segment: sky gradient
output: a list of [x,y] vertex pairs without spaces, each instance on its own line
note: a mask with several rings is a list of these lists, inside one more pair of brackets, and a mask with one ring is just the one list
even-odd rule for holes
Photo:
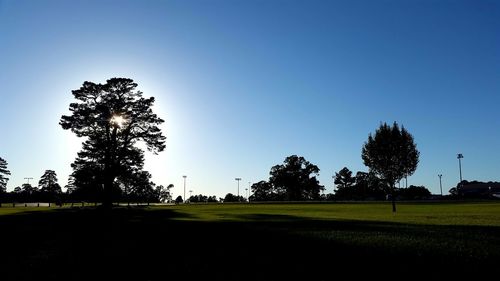
[[462,166],[463,178],[469,180],[500,181],[500,78],[500,1],[434,1],[430,0],[386,1],[207,1],[0,1],[0,118],[2,125],[0,140],[0,156],[8,161],[11,174],[7,190],[12,190],[32,177],[35,184],[46,169],[56,170],[61,186],[65,185],[81,141],[58,125],[61,115],[69,115],[69,104],[73,101],[71,90],[78,89],[84,81],[103,83],[111,77],[132,77],[146,97],[156,97],[155,112],[166,121],[162,128],[167,138],[166,150],[158,155],[147,155],[145,169],[151,172],[156,184],[174,184],[174,196],[183,194],[183,175],[187,175],[187,189],[196,194],[223,196],[227,193],[237,193],[236,177],[241,177],[240,194],[244,195],[249,183],[268,179],[270,168],[293,154],[302,156],[320,168],[320,181],[328,193],[333,191],[332,176],[345,166],[354,171],[366,171],[361,158],[361,146],[382,122],[403,124],[413,135],[421,155],[418,170],[409,179],[409,184],[426,186],[433,193],[439,193],[439,174],[443,174],[443,189],[445,193],[459,181],[457,153],[463,153]]

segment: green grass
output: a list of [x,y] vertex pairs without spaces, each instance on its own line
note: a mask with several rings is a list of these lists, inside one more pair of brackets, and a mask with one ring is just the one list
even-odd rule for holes
[[398,277],[462,277],[477,278],[488,275],[500,259],[500,202],[462,203],[398,203],[398,213],[392,214],[390,203],[224,204],[212,204],[118,208],[108,211],[99,208],[39,207],[0,208],[1,239],[4,243],[0,260],[6,280],[29,280],[42,276],[53,279],[84,280],[101,278],[128,280],[165,280],[165,276],[192,279],[201,279],[211,276],[219,280],[328,280],[347,275],[354,279],[358,277],[387,277],[387,268]]
[[[186,215],[182,219],[205,221],[243,221],[254,220],[260,215],[285,215],[303,219],[324,220],[342,220],[373,221],[399,223],[413,224],[479,226],[500,226],[500,203],[397,203],[397,213],[391,213],[391,207],[389,203],[338,203],[316,204],[225,204],[187,205],[170,206],[166,207]],[[156,208],[166,208],[164,207],[152,207]]]
[[266,230],[280,230],[288,235],[302,236],[306,239],[317,239],[345,246],[405,255],[411,252],[417,256],[446,257],[452,260],[473,261],[477,262],[500,257],[500,216],[500,204],[496,202],[489,203],[482,202],[478,203],[398,203],[398,213],[392,213],[390,203],[341,203],[319,204],[233,204],[211,205],[185,205],[169,207],[179,213],[177,220],[221,222],[236,222],[260,225],[265,224]]
[[49,211],[55,208],[52,207],[25,207],[20,205],[16,207],[11,207],[10,208],[11,204],[8,205],[8,208],[4,203],[1,209],[0,207],[0,216],[7,215],[19,214],[31,212],[44,211]]

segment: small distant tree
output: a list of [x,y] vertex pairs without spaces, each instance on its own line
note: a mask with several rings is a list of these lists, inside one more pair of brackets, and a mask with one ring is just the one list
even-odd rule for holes
[[362,158],[366,166],[373,172],[381,177],[388,185],[391,191],[392,209],[396,213],[395,194],[395,183],[402,179],[403,177],[411,175],[416,169],[419,161],[419,153],[412,137],[403,126],[401,130],[395,121],[392,127],[385,122],[377,129],[374,136],[370,134],[362,149]]
[[11,174],[9,170],[7,169],[7,165],[8,165],[7,161],[0,157],[0,196],[2,196],[0,199],[0,207],[2,206],[2,202],[3,194],[6,193],[6,188],[9,178],[5,176],[7,176]]
[[201,203],[206,202],[208,201],[208,197],[204,195],[200,194],[198,195],[196,195],[190,196],[189,201],[191,203]]
[[[352,194],[354,190],[353,186],[356,180],[352,175],[352,171],[351,171],[346,167],[345,167],[338,172],[339,173],[335,173],[334,182],[337,188],[335,191],[335,193],[339,198],[344,199],[354,199],[352,195],[348,195],[348,194]],[[346,198],[341,198],[344,197]]]
[[352,175],[352,171],[351,171],[346,167],[345,167],[338,172],[339,173],[335,173],[335,177],[334,182],[339,188],[346,188],[350,187],[355,183],[355,179]]
[[58,197],[62,192],[60,185],[59,186],[57,176],[54,170],[46,170],[44,174],[41,177],[38,184],[41,193],[43,198],[49,201],[49,206],[50,208],[50,204],[58,199]]
[[246,202],[246,199],[242,196],[238,196],[231,193],[227,193],[223,201],[224,202]]
[[217,199],[217,197],[215,196],[210,196],[207,198],[207,202],[211,202],[213,203],[218,202]]
[[296,155],[292,155],[285,159],[282,165],[276,165],[271,168],[269,182],[275,189],[277,193],[285,193],[285,199],[293,201],[298,200],[320,200],[320,193],[324,188],[317,179],[320,169],[315,165],[307,161],[304,157],[300,157]]
[[21,194],[20,194],[24,202],[32,202],[38,199],[38,188],[35,186],[30,185],[32,184],[26,183],[24,184],[22,184],[21,189]]
[[398,193],[400,197],[406,200],[421,200],[430,198],[432,194],[431,193],[426,187],[422,186],[417,186],[411,185],[407,188],[402,188],[398,190]]
[[183,199],[182,196],[179,195],[175,200],[175,203],[178,204],[183,203]]
[[166,188],[162,185],[157,186],[155,190],[155,196],[158,202],[166,202],[170,203],[172,201],[172,197],[170,191],[174,186],[173,184],[169,184]]

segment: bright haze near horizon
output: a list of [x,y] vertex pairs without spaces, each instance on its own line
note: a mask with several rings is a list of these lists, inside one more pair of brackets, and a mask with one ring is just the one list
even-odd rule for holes
[[463,178],[467,180],[500,181],[500,114],[500,2],[475,0],[467,1],[398,0],[390,1],[103,1],[0,1],[0,115],[1,123],[0,156],[8,161],[11,174],[7,189],[12,190],[32,177],[35,185],[46,169],[56,170],[61,186],[66,184],[72,162],[81,146],[81,140],[58,124],[61,116],[69,114],[69,104],[74,101],[71,91],[79,88],[85,80],[103,84],[111,77],[132,78],[146,97],[155,96],[154,112],[165,120],[162,129],[167,138],[166,150],[157,155],[147,154],[145,169],[151,172],[155,184],[174,184],[173,196],[183,195],[183,175],[187,175],[186,193],[223,196],[227,193],[237,194],[237,177],[242,178],[239,193],[244,196],[249,183],[268,179],[270,168],[294,153],[320,167],[320,182],[328,193],[333,192],[333,175],[345,166],[355,173],[367,170],[361,159],[361,146],[382,122],[403,124],[414,137],[421,155],[417,172],[407,180],[409,185],[424,185],[434,194],[440,193],[438,174],[443,174],[443,190],[444,194],[459,181],[457,153],[463,153],[462,166]]

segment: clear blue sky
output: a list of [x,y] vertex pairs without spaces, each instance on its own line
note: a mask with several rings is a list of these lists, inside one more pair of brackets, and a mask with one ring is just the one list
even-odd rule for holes
[[223,196],[228,192],[237,193],[236,177],[241,177],[240,195],[248,183],[267,179],[270,168],[292,154],[300,155],[320,167],[320,180],[330,193],[333,189],[332,175],[345,166],[354,171],[366,171],[360,156],[362,144],[381,122],[397,122],[404,125],[414,136],[421,154],[419,169],[409,180],[409,184],[424,185],[434,193],[439,193],[438,173],[443,174],[444,192],[459,181],[457,153],[463,153],[463,177],[468,180],[500,180],[500,1],[463,1],[400,0],[388,1],[207,1],[52,1],[0,0],[0,156],[7,160],[12,174],[7,190],[26,182],[25,177],[33,177],[36,183],[46,168],[57,171],[61,185],[65,185],[80,144],[75,136],[58,125],[60,116],[69,113],[68,106],[72,100],[71,90],[79,88],[84,81],[103,82],[110,77],[128,77],[134,79],[146,96],[154,96],[157,100],[154,110],[167,122],[162,126],[167,139],[167,149],[158,156],[148,155],[146,166],[157,184],[175,184],[174,195],[183,195],[183,174],[187,175],[187,189],[199,194]]

